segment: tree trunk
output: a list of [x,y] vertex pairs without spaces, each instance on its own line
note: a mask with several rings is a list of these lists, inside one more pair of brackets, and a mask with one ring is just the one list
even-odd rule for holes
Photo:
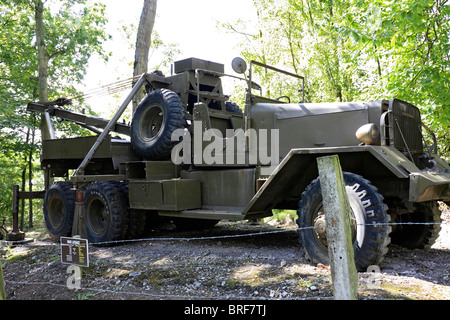
[[[48,93],[48,66],[50,57],[47,51],[44,35],[44,25],[43,18],[44,6],[42,0],[35,0],[35,9],[36,31],[36,41],[38,52],[38,73],[39,95],[39,102],[47,102],[49,94]],[[50,139],[49,131],[47,125],[45,121],[45,118],[42,114],[40,128],[41,132],[42,140]]]
[[[151,43],[151,36],[155,20],[157,3],[157,0],[144,0],[144,4],[141,15],[137,35],[135,54],[134,69],[133,76],[137,76],[148,71],[148,65],[149,51]],[[144,92],[140,91],[133,100],[133,114],[137,106],[144,96]]]
[[[21,230],[23,230],[24,223],[25,207],[25,199],[20,199],[21,205],[20,217],[19,228]],[[22,179],[21,183],[22,187],[21,190],[23,191],[27,191],[25,190],[26,186],[26,175],[27,165],[25,165],[22,171]],[[24,142],[28,145],[30,137],[30,132],[31,130],[29,126],[27,129],[26,141]],[[25,164],[27,162],[27,158],[25,155],[24,160]]]
[[2,267],[2,262],[0,257],[0,300],[6,300],[6,292],[5,288],[3,272]]

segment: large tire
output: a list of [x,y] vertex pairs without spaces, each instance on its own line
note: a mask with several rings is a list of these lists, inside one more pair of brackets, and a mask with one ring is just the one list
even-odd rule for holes
[[126,237],[128,239],[138,239],[144,234],[147,217],[147,214],[145,210],[131,209],[129,211],[129,219]]
[[71,236],[75,206],[75,192],[72,188],[72,183],[63,181],[59,181],[53,183],[45,193],[43,211],[45,223],[46,227],[51,238],[58,241],[62,236]]
[[121,188],[114,182],[101,181],[91,183],[86,186],[84,198],[84,205],[86,224],[87,237],[90,242],[96,244],[100,244],[104,242],[111,242],[124,239],[126,235],[128,218],[127,203],[126,196]]
[[[237,114],[242,114],[242,109],[235,103],[231,101],[225,101],[225,103],[226,111],[229,112]],[[222,108],[220,102],[221,101],[216,101],[216,103],[210,105],[210,108],[217,110],[221,110]]]
[[225,104],[227,113],[228,112],[229,112],[237,114],[242,114],[242,109],[235,103],[230,101],[226,101]]
[[[344,179],[349,200],[352,211],[352,235],[355,263],[358,271],[366,271],[369,265],[379,265],[387,252],[387,246],[390,241],[389,234],[392,228],[386,224],[389,220],[389,216],[387,213],[387,207],[383,202],[383,197],[378,193],[376,188],[367,180],[355,174],[344,172]],[[319,179],[315,179],[306,189],[299,202],[298,217],[297,223],[299,227],[300,240],[307,256],[312,262],[329,265],[328,249],[325,228],[325,216],[323,211],[321,185]]]
[[146,216],[146,211],[142,210],[133,209],[129,208],[129,193],[128,184],[123,181],[117,181],[113,183],[118,188],[125,198],[125,201],[127,209],[127,214],[128,218],[126,236],[125,234],[125,239],[137,239],[143,234],[145,226]]
[[[413,212],[406,214],[399,215],[400,220],[395,222],[405,223],[406,224],[401,224],[391,233],[392,243],[409,249],[428,249],[434,244],[439,235],[441,228],[441,222],[439,205],[435,200],[430,202],[420,203],[415,204],[416,210]],[[429,224],[419,224],[421,223],[431,223]]]
[[137,108],[132,120],[130,132],[132,146],[137,155],[147,160],[165,160],[170,158],[172,148],[178,141],[171,141],[172,133],[177,129],[182,129],[187,126],[186,117],[186,109],[180,97],[175,93],[167,89],[159,89],[151,92],[144,98]]

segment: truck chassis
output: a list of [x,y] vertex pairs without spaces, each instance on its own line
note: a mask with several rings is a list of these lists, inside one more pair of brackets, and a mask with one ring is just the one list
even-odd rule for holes
[[[319,156],[335,154],[339,155],[354,220],[353,237],[357,269],[361,271],[381,262],[391,241],[409,248],[429,247],[437,237],[440,227],[440,213],[437,201],[450,201],[450,166],[436,155],[436,140],[431,148],[424,143],[419,109],[406,102],[394,99],[362,103],[304,103],[304,77],[251,60],[249,75],[244,77],[224,74],[223,65],[192,58],[175,63],[175,75],[166,77],[159,72],[143,74],[110,121],[62,109],[71,101],[62,98],[49,103],[29,102],[28,111],[42,114],[50,139],[43,140],[41,164],[45,174],[44,218],[50,236],[56,240],[63,236],[80,235],[97,244],[138,237],[142,234],[146,222],[158,217],[168,217],[179,227],[204,228],[223,220],[242,220],[263,218],[272,215],[273,208],[297,210],[300,240],[308,257],[314,262],[328,263],[325,224],[316,160]],[[292,103],[284,95],[276,99],[254,94],[255,89],[262,91],[261,87],[252,81],[252,71],[256,67],[285,74],[300,82],[301,102]],[[261,131],[276,129],[278,135],[276,165],[252,157],[252,140],[262,139]],[[222,92],[221,77],[229,76],[247,82],[246,103],[243,112]],[[57,140],[50,117],[74,122],[94,132],[93,136]],[[135,111],[131,126],[118,121],[138,91],[146,89],[147,94]],[[221,141],[222,151],[217,148],[211,153],[216,161],[198,158],[198,152],[211,151],[211,141]],[[255,129],[256,135],[245,135],[242,143],[229,144],[235,137],[229,133],[246,132]],[[214,137],[200,139],[200,145],[190,144],[189,136],[203,134],[209,130]],[[246,74],[246,63],[240,59],[235,59],[232,66],[236,72]],[[183,145],[180,162],[174,161],[173,149]],[[425,223],[403,226],[390,226],[395,221]],[[131,137],[127,139],[113,137],[112,132]],[[191,146],[195,153],[185,156]],[[173,141],[173,135],[178,132],[178,140]],[[53,181],[59,177],[66,181]]]

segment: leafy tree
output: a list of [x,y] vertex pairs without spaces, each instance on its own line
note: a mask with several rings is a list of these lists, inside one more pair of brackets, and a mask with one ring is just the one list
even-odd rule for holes
[[[388,99],[394,97],[408,101],[416,105],[421,109],[423,121],[436,132],[441,155],[450,157],[450,108],[449,104],[450,86],[450,20],[450,7],[447,0],[413,0],[391,1],[372,0],[368,1],[353,0],[253,0],[258,15],[257,32],[249,34],[243,21],[225,25],[230,31],[243,35],[242,46],[242,53],[245,58],[258,60],[262,62],[289,69],[306,77],[306,101],[344,101]],[[272,74],[257,71],[261,76],[261,82],[276,91],[273,85],[280,82],[271,80]]]
[[73,84],[81,83],[86,72],[89,57],[95,52],[107,58],[102,48],[102,42],[108,38],[103,29],[106,20],[104,16],[104,5],[90,4],[88,0],[61,1],[57,0],[0,0],[0,24],[2,28],[0,35],[0,112],[2,116],[0,120],[0,148],[3,152],[0,161],[1,179],[0,194],[3,206],[0,210],[0,216],[10,216],[12,185],[17,183],[19,177],[25,180],[25,173],[28,166],[29,190],[32,185],[33,169],[37,160],[36,153],[39,147],[38,130],[38,121],[35,116],[26,112],[26,104],[30,101],[42,101],[53,100],[60,96],[69,96],[77,94]]
[[371,88],[367,88],[367,94],[378,96],[385,94],[409,101],[420,107],[425,121],[436,133],[441,147],[440,152],[450,157],[450,25],[450,6],[447,0],[425,0],[381,1],[376,0],[368,2],[356,1],[342,21],[339,31],[344,36],[352,35],[353,47],[360,52],[365,53],[367,58],[376,60],[380,83],[383,87],[373,84]]

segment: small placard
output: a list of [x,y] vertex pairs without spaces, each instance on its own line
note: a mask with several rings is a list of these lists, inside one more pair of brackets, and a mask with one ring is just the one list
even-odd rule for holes
[[78,238],[62,237],[60,238],[61,248],[61,262],[65,264],[77,265],[87,267],[89,266],[88,244],[88,240]]

